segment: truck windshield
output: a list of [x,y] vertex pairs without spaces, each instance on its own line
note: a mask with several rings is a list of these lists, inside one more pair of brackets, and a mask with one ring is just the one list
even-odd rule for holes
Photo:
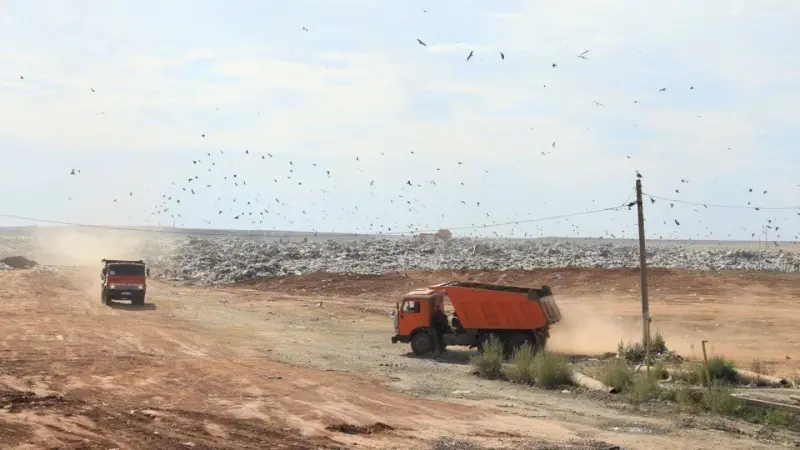
[[115,264],[113,265],[109,265],[108,270],[108,274],[114,276],[145,276],[145,266],[140,264],[132,264],[128,265],[124,264]]

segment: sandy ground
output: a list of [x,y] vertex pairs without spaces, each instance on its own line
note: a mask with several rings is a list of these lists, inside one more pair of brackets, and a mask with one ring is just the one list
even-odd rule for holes
[[[657,406],[633,407],[613,399],[575,391],[549,392],[479,379],[469,373],[469,351],[453,350],[442,361],[410,357],[406,345],[389,343],[393,329],[388,313],[400,294],[410,288],[456,278],[553,286],[566,320],[552,331],[552,348],[577,355],[616,350],[617,341],[639,337],[638,275],[635,271],[555,270],[537,272],[413,273],[371,277],[316,275],[266,280],[218,290],[151,282],[147,307],[135,310],[127,305],[101,306],[96,269],[53,268],[0,273],[0,446],[4,448],[380,448],[393,449],[430,448],[432,440],[445,436],[464,438],[495,448],[604,448],[613,444],[628,448],[772,448],[800,441],[798,436],[712,416],[685,416]],[[800,372],[800,336],[795,325],[800,317],[800,279],[787,275],[721,275],[655,271],[651,280],[651,308],[654,328],[662,329],[669,344],[691,357],[693,344],[708,338],[714,351],[746,364],[758,356],[776,373],[789,376]],[[357,425],[385,423],[394,429],[354,435],[325,429],[340,422]]]

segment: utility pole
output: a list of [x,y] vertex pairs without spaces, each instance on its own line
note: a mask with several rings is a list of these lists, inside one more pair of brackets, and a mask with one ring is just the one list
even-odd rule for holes
[[[636,179],[636,198],[638,214],[639,254],[640,252],[640,270],[641,300],[642,308],[643,346],[647,349],[650,340],[649,331],[649,306],[648,293],[647,276],[644,221],[643,202],[641,179]],[[646,355],[646,361],[649,361],[649,355]]]

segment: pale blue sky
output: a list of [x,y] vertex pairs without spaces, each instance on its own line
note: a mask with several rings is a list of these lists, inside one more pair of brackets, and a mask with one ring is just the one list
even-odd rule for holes
[[[800,3],[789,1],[672,1],[653,6],[631,0],[598,2],[488,1],[389,2],[359,1],[10,1],[0,7],[0,213],[106,225],[172,224],[171,214],[179,214],[177,226],[358,232],[450,227],[559,215],[620,204],[631,196],[635,169],[644,173],[645,192],[687,201],[741,205],[800,206],[800,164],[796,107],[800,93]],[[660,201],[647,203],[648,235],[681,238],[747,238],[769,219],[785,241],[800,233],[800,210],[769,211],[696,207]],[[626,211],[481,231],[488,235],[634,236],[635,213]],[[164,193],[170,212],[153,215]],[[0,218],[0,225],[22,225],[28,222]],[[588,48],[587,61],[575,56]]]

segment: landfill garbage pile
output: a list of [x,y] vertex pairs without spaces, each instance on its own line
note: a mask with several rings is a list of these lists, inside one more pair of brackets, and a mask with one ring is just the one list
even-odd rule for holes
[[[638,267],[638,246],[629,244],[565,242],[455,239],[448,241],[365,239],[346,242],[326,241],[307,241],[270,242],[224,238],[204,239],[191,238],[171,244],[167,253],[149,260],[156,276],[165,280],[190,281],[200,284],[225,284],[267,276],[298,275],[315,272],[374,274],[410,270],[522,269],[580,267],[589,268]],[[647,248],[648,266],[675,269],[706,270],[763,270],[777,272],[800,271],[800,255],[772,250],[759,251],[681,247],[676,245],[660,245]]]
[[22,256],[11,256],[0,259],[0,263],[9,268],[16,269],[29,269],[34,267],[38,265],[37,262],[28,259]]

